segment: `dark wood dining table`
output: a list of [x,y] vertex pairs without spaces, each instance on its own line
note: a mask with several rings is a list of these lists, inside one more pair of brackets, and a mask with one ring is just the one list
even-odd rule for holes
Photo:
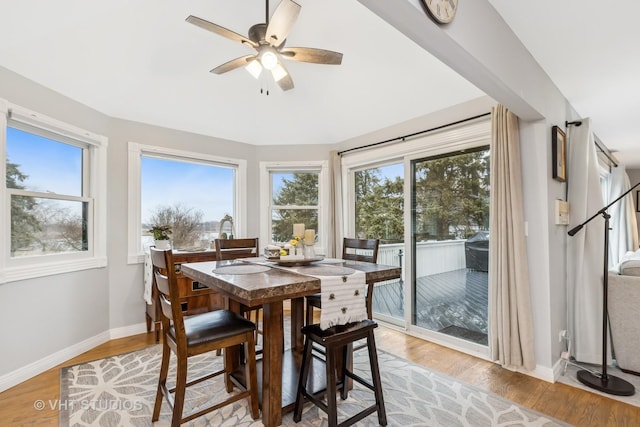
[[[284,267],[263,269],[257,269],[257,273],[243,274],[218,274],[225,269],[214,272],[217,268],[235,264],[242,264],[278,267],[263,258],[247,258],[240,260],[186,263],[181,265],[181,270],[184,275],[219,292],[228,298],[230,309],[239,313],[241,305],[250,307],[263,306],[263,349],[261,364],[257,372],[262,373],[260,394],[263,424],[268,427],[282,425],[282,413],[291,410],[295,401],[295,390],[299,368],[299,356],[303,347],[303,337],[300,331],[304,321],[304,296],[320,292],[321,288],[320,279],[295,272]],[[367,282],[370,286],[378,282],[401,278],[401,268],[364,262],[332,259],[325,265],[335,265],[352,268],[365,273]],[[283,347],[284,339],[284,300],[291,300],[291,349],[286,351]]]

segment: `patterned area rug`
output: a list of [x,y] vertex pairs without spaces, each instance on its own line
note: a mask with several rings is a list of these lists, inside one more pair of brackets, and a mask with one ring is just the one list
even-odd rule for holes
[[[448,426],[568,426],[561,422],[497,396],[389,354],[379,350],[379,359],[389,426]],[[60,426],[150,426],[161,356],[160,344],[141,350],[61,369],[61,401],[66,403],[60,413]],[[258,427],[263,423],[251,419],[245,399],[186,424],[190,426],[235,426]],[[208,396],[219,393],[225,393],[222,379],[217,378],[198,385],[192,392],[188,392],[185,413],[189,413],[207,401]],[[368,406],[373,399],[372,392],[357,385],[345,401],[339,401],[339,421],[356,412],[358,406]],[[283,426],[327,426],[326,416],[313,405],[307,403],[301,423],[293,423],[291,412],[283,417]],[[189,372],[196,376],[205,369],[211,369],[211,364],[222,364],[222,359],[214,354],[191,358]],[[357,351],[354,357],[355,372],[368,377],[369,364],[366,351]],[[170,426],[170,411],[165,402],[158,426]],[[361,426],[377,425],[377,415],[373,414],[356,425]]]

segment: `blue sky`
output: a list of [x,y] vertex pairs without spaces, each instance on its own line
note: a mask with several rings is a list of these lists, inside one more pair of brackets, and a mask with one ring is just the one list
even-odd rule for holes
[[234,170],[230,168],[190,162],[143,157],[141,164],[142,186],[142,219],[145,223],[157,207],[180,204],[184,207],[192,207],[203,212],[203,221],[219,220],[227,213],[233,215],[234,195]]
[[404,178],[404,164],[401,162],[395,164],[378,167],[378,171],[379,170],[382,177],[386,177],[393,181],[396,177]]
[[42,192],[50,192],[77,196],[81,196],[82,152],[80,148],[54,141],[16,129],[7,127],[7,155],[9,162],[18,164],[20,171],[29,177],[22,184],[27,189]]
[[[146,222],[155,207],[179,204],[203,211],[203,221],[220,220],[226,213],[233,214],[234,198],[234,169],[206,164],[142,157],[142,220]],[[27,189],[41,192],[50,192],[81,197],[82,158],[82,149],[10,127],[7,130],[7,156],[10,162],[18,164],[20,171],[29,177],[22,183]]]

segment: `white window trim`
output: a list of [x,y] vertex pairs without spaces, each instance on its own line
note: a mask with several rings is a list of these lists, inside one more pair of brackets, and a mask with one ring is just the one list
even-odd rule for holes
[[[108,138],[91,132],[0,99],[0,150],[2,157],[0,164],[0,175],[6,178],[6,131],[9,113],[12,120],[88,144],[91,153],[88,168],[90,175],[88,180],[89,187],[85,197],[92,199],[93,221],[90,238],[93,243],[91,253],[55,254],[30,257],[22,259],[9,259],[10,232],[10,205],[0,210],[0,224],[2,224],[3,244],[0,244],[0,283],[5,283],[58,274],[103,267],[107,265],[106,223],[107,213],[106,201],[107,195],[107,154]],[[8,193],[5,182],[0,188],[0,199],[7,201]]]
[[242,159],[226,158],[188,151],[141,144],[129,141],[128,146],[128,264],[144,263],[144,254],[139,244],[142,231],[141,226],[141,156],[146,155],[155,155],[159,157],[215,163],[235,168],[237,172],[234,199],[234,223],[236,234],[241,235],[247,229],[246,210],[247,161]]
[[[329,230],[330,224],[330,189],[329,162],[325,161],[281,162],[267,162],[263,161],[259,162],[260,176],[260,240],[264,245],[271,244],[271,203],[272,197],[271,193],[270,172],[279,172],[318,171],[319,175],[318,214],[318,223],[321,230]],[[327,253],[329,234],[326,232],[319,234],[315,249],[316,253],[323,254]]]

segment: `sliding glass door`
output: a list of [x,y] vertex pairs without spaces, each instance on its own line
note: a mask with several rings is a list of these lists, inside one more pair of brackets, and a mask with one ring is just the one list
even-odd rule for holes
[[481,147],[472,149],[411,160],[411,193],[412,279],[411,324],[419,328],[482,345],[487,346],[489,212],[489,147]]
[[[359,170],[354,173],[355,195],[355,236],[359,238],[380,238],[380,245],[378,255],[378,264],[402,266],[404,253],[404,163],[394,163]],[[404,283],[401,279],[377,283],[373,299],[373,310],[376,316],[393,323],[404,323]]]
[[342,181],[345,200],[344,213],[344,236],[381,239],[378,263],[402,266],[402,279],[386,283],[376,284],[372,300],[375,319],[403,328],[413,335],[477,355],[488,355],[488,277],[490,166],[489,162],[491,127],[488,116],[407,141],[350,153],[342,156]]

